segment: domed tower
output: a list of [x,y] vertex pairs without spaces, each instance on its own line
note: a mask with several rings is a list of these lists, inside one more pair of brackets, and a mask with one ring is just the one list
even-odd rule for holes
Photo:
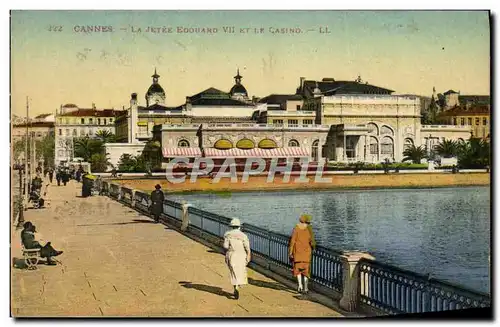
[[165,104],[165,92],[163,88],[158,84],[158,80],[160,76],[157,73],[155,67],[154,75],[152,75],[153,81],[152,85],[151,85],[147,91],[145,96],[146,102],[146,106],[149,106],[155,104]]
[[247,90],[245,88],[241,83],[242,76],[240,74],[238,68],[237,73],[238,74],[234,77],[235,81],[235,85],[231,88],[230,92],[231,98],[241,101],[245,101],[245,102],[249,101]]

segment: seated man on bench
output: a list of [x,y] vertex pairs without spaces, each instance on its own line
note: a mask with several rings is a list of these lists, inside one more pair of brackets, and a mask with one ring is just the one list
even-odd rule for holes
[[47,258],[47,265],[55,265],[56,263],[50,259],[51,257],[60,255],[64,251],[57,251],[52,247],[50,242],[42,246],[35,236],[36,230],[36,226],[31,223],[32,222],[26,221],[23,226],[24,228],[21,232],[21,238],[23,245],[25,249],[40,249],[40,256],[43,258]]

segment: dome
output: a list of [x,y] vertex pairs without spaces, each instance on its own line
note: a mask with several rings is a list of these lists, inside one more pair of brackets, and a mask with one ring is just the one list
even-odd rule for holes
[[165,92],[163,88],[158,84],[157,83],[153,83],[149,88],[146,94],[147,95],[151,95],[156,93],[160,93],[165,94]]
[[243,85],[241,84],[236,84],[231,88],[230,93],[231,95],[238,94],[236,93],[248,95],[247,91]]

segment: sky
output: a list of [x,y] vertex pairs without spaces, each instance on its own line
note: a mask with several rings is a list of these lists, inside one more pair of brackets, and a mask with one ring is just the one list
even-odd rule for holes
[[[212,87],[228,92],[233,85],[238,67],[249,96],[295,93],[300,77],[319,80],[326,77],[342,80],[355,80],[359,74],[364,82],[394,90],[399,94],[431,95],[433,85],[439,93],[452,89],[463,94],[489,95],[490,91],[490,42],[489,13],[484,11],[212,11],[11,11],[11,105],[13,114],[25,116],[27,96],[30,104],[30,116],[56,111],[62,104],[73,103],[83,108],[117,108],[128,107],[131,93],[138,93],[140,105],[145,105],[145,94],[152,81],[151,76],[156,68],[160,77],[159,82],[166,92],[166,106],[182,105],[186,97]],[[212,28],[212,33],[180,33],[178,28]],[[108,26],[113,32],[81,32],[88,26]],[[301,33],[276,33],[280,28],[299,29]],[[147,27],[160,27],[160,33],[148,32]],[[226,33],[222,27],[234,27],[234,33]]]

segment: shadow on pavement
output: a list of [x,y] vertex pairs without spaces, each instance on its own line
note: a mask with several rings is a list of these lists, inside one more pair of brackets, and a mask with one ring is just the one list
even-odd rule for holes
[[151,224],[155,224],[156,223],[152,220],[142,219],[133,219],[132,221],[128,222],[107,223],[90,224],[76,225],[77,226],[94,226],[105,225],[103,226],[110,225],[125,225],[143,223]]
[[[14,257],[12,258],[13,266],[14,268],[19,269],[27,269],[27,266],[25,261],[24,258],[20,258]],[[38,265],[42,264],[43,265],[47,265],[47,263],[46,259],[39,259],[38,264]]]
[[276,282],[270,282],[259,280],[254,279],[252,278],[248,278],[248,283],[251,285],[259,287],[267,288],[294,293],[296,293],[284,285],[281,284]]
[[190,282],[184,281],[180,281],[179,284],[184,287],[189,289],[193,289],[210,293],[221,296],[223,296],[229,299],[234,299],[233,294],[222,290],[222,288],[218,287],[200,284],[193,284]]

